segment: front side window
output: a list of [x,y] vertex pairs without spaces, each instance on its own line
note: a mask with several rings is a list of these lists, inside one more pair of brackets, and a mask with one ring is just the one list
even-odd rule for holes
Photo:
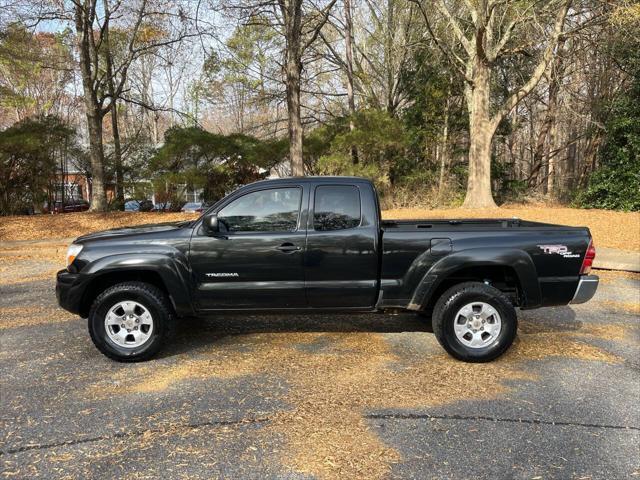
[[354,186],[340,185],[338,186],[318,186],[315,192],[314,217],[314,229],[317,231],[326,231],[347,229],[356,227],[360,225],[361,215],[361,211],[360,196],[358,188]]
[[253,192],[245,195],[233,201],[218,212],[218,218],[222,228],[230,232],[283,232],[296,230],[298,221],[302,193],[300,188],[295,187],[289,188],[271,189]]

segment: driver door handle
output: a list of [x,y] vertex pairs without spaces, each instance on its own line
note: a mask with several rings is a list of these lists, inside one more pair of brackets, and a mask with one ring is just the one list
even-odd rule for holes
[[292,253],[301,249],[299,246],[295,246],[293,243],[287,242],[275,248],[278,250],[285,253]]

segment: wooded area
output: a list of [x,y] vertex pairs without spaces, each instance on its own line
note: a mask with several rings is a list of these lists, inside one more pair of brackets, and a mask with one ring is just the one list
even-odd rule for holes
[[85,177],[92,210],[122,209],[127,198],[163,197],[177,204],[189,192],[203,200],[215,200],[241,184],[271,175],[333,174],[372,177],[387,207],[464,205],[469,208],[487,208],[499,203],[528,200],[640,211],[640,4],[633,1],[546,0],[540,1],[471,0],[211,0],[0,0],[0,214],[39,211],[44,203],[77,194],[74,183]]

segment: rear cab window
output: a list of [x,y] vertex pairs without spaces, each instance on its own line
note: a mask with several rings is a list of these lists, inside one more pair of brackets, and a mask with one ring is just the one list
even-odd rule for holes
[[361,201],[359,188],[353,185],[326,185],[316,187],[315,191],[313,215],[313,227],[315,231],[328,231],[343,230],[358,227],[361,223]]

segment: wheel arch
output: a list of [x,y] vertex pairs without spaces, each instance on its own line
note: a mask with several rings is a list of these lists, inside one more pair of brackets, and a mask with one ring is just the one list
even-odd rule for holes
[[175,258],[157,254],[137,254],[135,255],[119,255],[108,257],[104,257],[90,265],[85,273],[91,277],[83,293],[80,305],[80,314],[83,318],[88,315],[92,302],[102,291],[116,284],[131,281],[138,281],[150,284],[155,286],[165,293],[170,300],[174,310],[179,316],[193,314],[190,291],[188,287],[189,275],[186,265],[180,266]]
[[488,283],[509,295],[517,306],[527,308],[539,306],[541,302],[541,294],[535,266],[529,254],[522,250],[515,250],[506,249],[500,250],[492,249],[473,249],[456,252],[438,261],[424,276],[415,290],[409,306],[410,310],[427,310],[433,307],[438,298],[449,288],[456,284],[472,281]]

